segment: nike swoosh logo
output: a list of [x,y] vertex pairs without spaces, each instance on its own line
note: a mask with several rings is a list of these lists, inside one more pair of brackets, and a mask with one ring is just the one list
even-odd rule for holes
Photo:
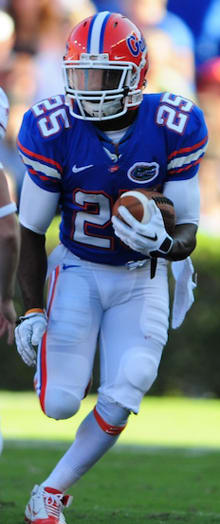
[[92,167],[94,166],[92,165],[88,165],[80,167],[77,167],[76,164],[75,164],[72,169],[73,174],[74,173],[77,173],[83,171]]
[[157,241],[158,237],[156,233],[153,237],[151,236],[143,235],[148,239],[153,241]]
[[63,270],[65,270],[69,268],[76,267],[81,267],[78,265],[69,265],[63,264]]

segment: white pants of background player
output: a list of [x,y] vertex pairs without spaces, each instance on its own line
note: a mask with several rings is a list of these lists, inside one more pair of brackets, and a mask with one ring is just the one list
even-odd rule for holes
[[84,261],[73,255],[64,246],[59,246],[56,250],[54,263],[56,267],[50,278],[48,302],[48,328],[38,352],[37,382],[36,387],[43,411],[50,417],[57,419],[64,419],[72,416],[77,412],[91,376],[98,336],[101,374],[97,405],[80,426],[73,445],[44,484],[63,491],[73,483],[113,445],[126,423],[130,412],[138,413],[141,400],[156,378],[163,347],[167,340],[168,318],[168,302],[167,263],[163,260],[159,260],[155,278],[150,279],[150,265],[130,271],[125,267],[113,267]]

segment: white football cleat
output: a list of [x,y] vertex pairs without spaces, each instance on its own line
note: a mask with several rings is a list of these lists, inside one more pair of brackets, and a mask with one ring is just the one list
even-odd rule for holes
[[66,521],[62,512],[63,509],[71,504],[73,497],[62,493],[52,493],[48,491],[51,488],[47,488],[37,485],[33,488],[30,499],[26,507],[25,512],[25,521],[29,524],[66,524]]

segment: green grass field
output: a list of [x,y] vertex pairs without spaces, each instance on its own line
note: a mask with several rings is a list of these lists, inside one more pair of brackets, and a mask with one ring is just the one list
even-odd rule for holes
[[[89,472],[70,491],[74,496],[74,503],[65,513],[68,524],[80,523],[135,524],[143,523],[156,524],[162,523],[179,524],[210,524],[220,522],[220,484],[219,480],[220,458],[220,401],[182,398],[164,398],[145,397],[139,416],[131,416],[127,429],[123,432],[117,445]],[[5,441],[4,451],[0,459],[0,524],[21,524],[23,520],[23,510],[33,485],[43,480],[69,445],[81,420],[95,404],[95,396],[91,395],[83,401],[80,413],[70,421],[58,422],[47,419],[41,412],[36,399],[33,393],[16,393],[0,392],[0,410]]]
[[[130,445],[188,447],[201,447],[220,448],[220,400],[193,399],[169,397],[149,397],[144,398],[139,415],[131,415],[127,428],[120,437],[120,443]],[[53,440],[72,441],[76,430],[80,422],[95,405],[96,399],[95,395],[90,395],[82,402],[80,410],[76,416],[71,419],[63,421],[56,421],[49,419],[42,413],[37,398],[33,392],[0,392],[0,412],[2,420],[2,429],[6,439]]]

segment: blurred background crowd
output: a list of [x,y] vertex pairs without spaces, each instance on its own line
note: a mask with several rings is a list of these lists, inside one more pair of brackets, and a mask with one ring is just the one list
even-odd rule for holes
[[121,12],[129,17],[142,29],[148,45],[150,60],[150,67],[146,92],[170,91],[194,100],[204,111],[209,131],[209,144],[207,153],[200,170],[201,192],[201,228],[210,234],[219,234],[220,226],[220,0],[193,0],[167,0],[52,0],[0,0],[0,85],[6,90],[10,103],[10,116],[6,140],[0,142],[0,158],[5,167],[13,197],[19,205],[20,190],[24,174],[24,167],[18,156],[16,149],[16,138],[24,112],[35,102],[50,96],[64,92],[61,65],[66,40],[72,27],[82,19],[100,10],[109,10],[115,12]]

